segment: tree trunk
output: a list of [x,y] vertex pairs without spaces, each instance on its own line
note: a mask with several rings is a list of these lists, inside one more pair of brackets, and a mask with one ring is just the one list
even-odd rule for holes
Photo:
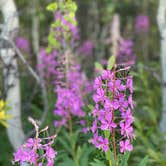
[[160,124],[160,128],[161,132],[166,132],[166,0],[160,0],[159,5],[157,19],[160,32],[161,36],[161,58],[162,74],[162,83],[163,81],[162,88],[162,103],[163,107],[162,108],[162,112]]
[[0,55],[5,65],[3,72],[4,74],[4,81],[6,93],[6,99],[10,108],[8,112],[12,117],[12,118],[8,120],[9,128],[8,126],[7,131],[8,137],[12,145],[15,150],[23,143],[25,136],[22,128],[21,117],[21,106],[20,87],[20,83],[18,75],[18,68],[17,61],[15,56],[15,52],[11,45],[4,39],[7,38],[13,40],[16,35],[19,26],[19,22],[17,14],[17,10],[15,4],[13,0],[0,0],[0,8],[2,12],[4,18],[4,22],[1,33],[1,42]]

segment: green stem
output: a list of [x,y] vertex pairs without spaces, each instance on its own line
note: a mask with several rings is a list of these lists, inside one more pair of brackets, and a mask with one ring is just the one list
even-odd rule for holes
[[105,154],[106,156],[107,161],[108,159],[109,165],[110,166],[112,166],[111,153],[110,148]]
[[79,166],[79,161],[77,159],[75,149],[75,143],[73,137],[73,133],[72,124],[72,120],[70,115],[69,120],[69,127],[70,137],[70,141],[72,149],[72,156],[74,161],[76,165],[77,166]]
[[109,166],[112,166],[112,162],[113,161],[109,160]]
[[[109,166],[112,166],[111,153],[110,149],[106,152],[105,153],[106,159],[108,160],[109,164]],[[110,131],[109,130],[105,130],[107,131],[104,131],[105,137],[109,139],[110,135]]]

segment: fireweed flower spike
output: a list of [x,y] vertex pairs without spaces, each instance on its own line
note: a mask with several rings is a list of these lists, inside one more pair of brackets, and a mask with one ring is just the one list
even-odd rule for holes
[[[58,1],[56,4],[58,9],[53,10],[54,14],[54,23],[52,24],[50,33],[48,38],[49,42],[49,48],[51,48],[51,51],[56,50],[57,55],[53,57],[53,54],[48,54],[53,58],[48,58],[45,51],[43,54],[43,59],[47,59],[48,61],[43,67],[46,75],[50,76],[54,78],[55,91],[57,98],[55,105],[54,113],[56,120],[54,121],[54,125],[59,128],[63,127],[61,126],[69,127],[71,133],[72,129],[72,117],[76,117],[79,121],[85,117],[85,113],[83,109],[86,103],[85,96],[88,92],[88,88],[90,84],[88,82],[85,76],[81,71],[81,67],[77,63],[71,49],[79,38],[77,25],[77,21],[75,16],[76,14],[77,7],[76,3],[72,1]],[[85,124],[80,123],[83,128],[83,132],[87,133],[87,129]],[[51,61],[56,62],[52,65],[49,65]],[[70,123],[70,125],[67,124]]]
[[[85,113],[83,110],[84,105],[85,105],[84,95],[87,94],[86,90],[88,87],[89,86],[87,81],[83,76],[79,68],[77,68],[73,66],[74,69],[69,71],[67,76],[68,82],[68,87],[65,87],[57,86],[56,90],[57,94],[57,100],[55,106],[54,115],[58,116],[60,120],[56,120],[55,119],[54,124],[56,127],[67,126],[70,116],[79,118],[80,119],[84,117],[85,117]],[[80,124],[83,126],[85,126],[81,120]]]
[[92,112],[92,115],[94,119],[91,129],[93,136],[93,138],[89,141],[96,146],[96,148],[100,149],[106,152],[109,150],[113,150],[114,138],[117,143],[115,148],[119,147],[119,151],[122,153],[134,150],[130,140],[134,139],[134,133],[132,123],[133,125],[134,119],[131,109],[135,108],[132,100],[133,88],[132,76],[121,76],[121,70],[128,70],[129,68],[118,70],[110,71],[112,70],[103,70],[101,76],[96,77],[94,84],[94,88],[95,92],[93,96],[93,99],[95,103],[95,106]]
[[47,127],[45,128],[40,131],[39,132],[39,128],[36,122],[31,118],[28,118],[35,127],[36,134],[35,138],[29,138],[26,142],[26,143],[19,147],[19,148],[14,154],[14,158],[13,163],[17,163],[20,165],[21,165],[26,162],[32,165],[32,164],[36,166],[45,166],[43,165],[49,166],[53,166],[54,164],[54,159],[58,153],[51,147],[54,142],[55,137],[56,137],[55,135],[43,138],[39,138],[39,134],[47,130],[49,128]]

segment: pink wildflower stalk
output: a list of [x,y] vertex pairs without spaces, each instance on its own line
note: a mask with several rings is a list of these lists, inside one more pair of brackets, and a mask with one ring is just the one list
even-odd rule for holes
[[[96,78],[94,84],[94,88],[95,92],[93,96],[93,99],[95,103],[94,111],[93,109],[92,114],[93,118],[94,116],[94,121],[91,130],[94,138],[89,141],[96,146],[96,148],[100,149],[106,152],[110,149],[110,145],[116,155],[116,150],[117,146],[116,144],[116,140],[121,140],[119,143],[120,152],[122,153],[133,150],[133,146],[131,145],[131,141],[134,137],[134,133],[132,123],[133,125],[134,119],[131,110],[135,107],[132,100],[133,88],[132,77],[128,75],[121,77],[119,76],[122,75],[121,70],[116,70],[112,71],[108,70],[103,70],[102,75]],[[110,136],[105,137],[104,132],[110,133]],[[121,137],[117,138],[118,135],[121,135]],[[128,70],[127,68],[124,70]],[[112,139],[109,138],[112,137]]]
[[[60,119],[54,121],[54,125],[57,127],[66,126],[69,121],[71,117],[76,117],[80,119],[83,119],[81,118],[85,117],[85,113],[83,110],[84,105],[85,107],[85,102],[84,95],[88,93],[86,90],[87,89],[89,85],[87,81],[84,77],[83,73],[81,73],[80,69],[75,66],[72,66],[73,69],[68,71],[67,78],[66,86],[65,87],[59,86],[58,85],[56,89],[57,95],[57,100],[55,106],[54,115],[58,116]],[[86,126],[84,125],[81,120],[80,124],[83,126]]]
[[39,138],[39,134],[47,130],[49,128],[47,127],[45,128],[40,131],[39,132],[39,128],[36,122],[31,118],[28,119],[32,122],[35,127],[35,129],[36,133],[35,138],[30,138],[21,146],[19,148],[14,154],[14,158],[13,162],[18,164],[21,165],[24,163],[28,163],[32,165],[32,164],[36,166],[41,166],[43,165],[43,161],[46,162],[47,162],[47,166],[53,166],[54,164],[54,159],[58,153],[51,147],[54,142],[55,135],[53,136],[48,137],[44,138]]

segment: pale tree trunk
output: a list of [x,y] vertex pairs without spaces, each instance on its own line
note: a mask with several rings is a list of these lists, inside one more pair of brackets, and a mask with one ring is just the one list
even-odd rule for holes
[[0,0],[0,6],[4,19],[4,23],[2,28],[1,37],[1,42],[0,55],[5,65],[3,73],[4,73],[4,80],[5,88],[7,92],[6,97],[6,99],[9,105],[10,109],[8,113],[12,116],[12,118],[8,120],[9,128],[8,126],[7,131],[8,137],[12,145],[15,150],[23,143],[25,137],[24,134],[22,127],[21,118],[21,107],[20,86],[20,82],[18,76],[18,68],[17,61],[15,56],[15,52],[11,45],[7,44],[6,43],[7,47],[3,44],[8,42],[7,41],[2,39],[8,39],[13,40],[16,35],[19,26],[19,22],[17,14],[17,10],[15,4],[13,0]]
[[166,0],[160,0],[159,5],[157,19],[160,32],[161,36],[161,58],[162,74],[162,82],[163,80],[162,89],[162,112],[160,124],[160,128],[161,132],[166,132]]

